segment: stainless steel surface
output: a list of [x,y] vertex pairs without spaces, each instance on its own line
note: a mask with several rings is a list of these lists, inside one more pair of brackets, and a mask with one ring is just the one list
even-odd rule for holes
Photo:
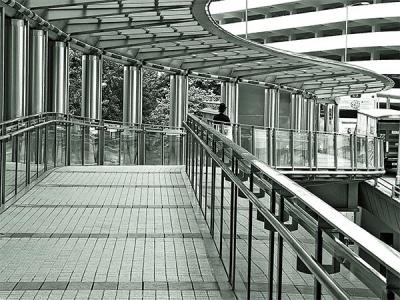
[[142,108],[143,104],[142,93],[142,68],[135,66],[124,66],[124,79],[123,102],[123,122],[128,124],[132,123],[141,124],[142,122]]
[[275,89],[265,89],[265,96],[264,117],[264,125],[265,127],[274,128],[279,128],[279,114],[280,116],[279,110],[280,94],[279,90]]
[[82,116],[87,117],[94,119],[101,119],[102,117],[102,58],[96,55],[83,55],[82,58]]
[[1,123],[4,119],[5,109],[5,9],[4,7],[0,7],[0,121]]
[[223,85],[225,86],[224,96],[225,94],[225,99],[224,103],[226,104],[227,108],[226,113],[229,117],[232,123],[237,123],[238,121],[238,114],[239,90],[239,86],[237,82],[227,82]]
[[[237,157],[240,157],[242,163],[247,164],[253,167],[257,173],[259,172],[264,175],[266,180],[276,187],[283,190],[298,202],[307,207],[321,219],[323,220],[333,228],[347,237],[374,258],[387,268],[400,279],[400,253],[380,240],[345,217],[341,213],[307,190],[284,175],[268,166],[267,164],[259,160],[253,155],[230,140],[213,128],[194,116],[189,117],[199,125],[224,144],[224,147],[232,149]],[[266,207],[262,209],[269,210]]]
[[69,48],[67,44],[60,41],[52,42],[51,52],[51,75],[49,79],[51,93],[48,102],[48,111],[67,114],[69,110]]
[[30,53],[30,68],[29,73],[30,77],[29,82],[29,97],[27,98],[28,114],[32,115],[45,112],[45,94],[47,91],[46,75],[47,61],[46,53],[47,41],[47,37],[44,31],[40,30],[33,29],[31,30]]
[[171,75],[170,78],[170,127],[181,127],[183,122],[186,120],[188,107],[188,79],[187,75]]
[[[87,53],[107,56],[127,64],[138,62],[157,69],[171,72],[187,72],[194,75],[223,80],[234,80],[240,77],[239,81],[254,84],[264,84],[277,88],[281,87],[290,91],[303,93],[330,101],[336,96],[367,92],[378,92],[386,88],[390,88],[394,83],[388,78],[358,67],[305,55],[291,53],[261,45],[239,38],[221,29],[212,19],[208,9],[209,0],[197,0],[171,4],[170,8],[177,7],[176,14],[172,14],[165,4],[161,5],[156,1],[149,4],[148,9],[157,16],[145,17],[147,29],[155,35],[149,38],[145,32],[131,35],[131,17],[120,13],[120,9],[129,10],[129,4],[114,0],[107,1],[107,6],[100,12],[94,1],[78,1],[73,3],[75,14],[71,12],[71,4],[67,1],[55,4],[53,0],[42,0],[36,6],[31,4],[30,9],[15,0],[1,0],[7,6],[11,16],[17,12],[44,29],[48,29],[51,38],[64,40],[70,42],[72,46]],[[165,30],[170,26],[171,18],[181,24],[168,39],[172,43],[178,47],[160,46],[161,41],[165,41]],[[311,75],[294,83],[287,78],[299,78],[303,74]],[[120,32],[113,39],[109,38],[110,32]],[[190,40],[189,45],[180,44],[183,38]],[[192,32],[192,23],[199,24]],[[83,12],[87,13],[85,18],[78,17]],[[307,90],[299,89],[299,86],[308,86]],[[332,88],[332,80],[337,86]],[[110,16],[115,22],[109,22]]]
[[6,120],[14,119],[26,115],[26,92],[27,88],[26,84],[27,64],[26,66],[27,43],[27,31],[25,21],[21,19],[12,19],[10,25],[6,49],[7,51],[7,76],[7,82],[5,88],[6,92],[5,95],[5,99]]

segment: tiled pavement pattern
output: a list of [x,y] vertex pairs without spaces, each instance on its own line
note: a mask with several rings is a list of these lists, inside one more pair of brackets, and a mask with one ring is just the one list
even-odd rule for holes
[[198,207],[188,180],[181,167],[68,167],[56,170],[35,185],[2,213],[0,220],[0,299],[228,299],[232,298],[223,269]]

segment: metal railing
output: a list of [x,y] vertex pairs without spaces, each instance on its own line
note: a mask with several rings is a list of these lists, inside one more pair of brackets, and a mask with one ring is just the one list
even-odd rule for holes
[[400,197],[400,187],[395,184],[391,182],[390,182],[384,178],[377,178],[375,181],[375,187],[382,188],[389,194],[390,194],[392,199],[397,199],[397,201]]
[[350,299],[357,296],[384,299],[394,299],[400,293],[400,253],[373,236],[304,188],[269,166],[213,128],[194,116],[189,116],[185,126],[187,131],[186,148],[186,171],[197,196],[198,202],[208,226],[227,274],[229,282],[239,298],[281,299],[286,294],[295,299],[309,298],[311,293],[315,299],[321,299],[323,294],[330,294],[336,299]]
[[205,121],[210,125],[218,126],[218,130],[230,139],[275,169],[281,170],[286,174],[305,174],[309,171],[333,171],[332,174],[337,174],[341,171],[353,172],[368,171],[380,174],[384,174],[384,148],[383,139],[379,137],[366,136],[362,136],[354,134],[346,134],[312,131],[305,131],[271,128],[241,124],[225,124],[215,125],[212,120],[206,119]]
[[8,121],[0,123],[0,206],[16,194],[33,180],[52,168],[73,165],[176,165],[183,164],[184,131],[179,128],[141,124],[124,124],[120,122],[102,121],[68,115],[53,113],[47,113]]

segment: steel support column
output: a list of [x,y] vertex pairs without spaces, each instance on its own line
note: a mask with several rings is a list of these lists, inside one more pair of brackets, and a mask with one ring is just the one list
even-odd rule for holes
[[30,46],[31,51],[29,60],[30,64],[29,75],[30,75],[29,86],[29,96],[27,102],[28,114],[31,115],[37,114],[45,112],[45,94],[47,89],[46,82],[47,51],[46,52],[47,44],[47,34],[42,30],[35,30],[37,29],[31,31]]
[[307,107],[307,103],[302,94],[292,94],[291,97],[291,113],[290,111],[291,117],[291,129],[296,130],[305,130],[306,128],[307,120],[306,113]]
[[[5,62],[4,58],[5,54],[5,8],[1,7],[0,8],[0,121],[1,123],[4,119],[5,115],[5,92],[4,94],[5,85],[4,81],[5,77],[5,66],[4,62]],[[0,182],[1,184],[1,179]]]
[[13,119],[26,115],[26,85],[27,63],[27,27],[25,21],[20,19],[12,19],[10,23],[10,28],[8,31],[7,50],[7,76],[8,80],[5,89],[5,119]]
[[138,124],[142,124],[142,68],[135,66],[124,66],[124,76],[123,99],[123,122],[129,124],[133,123]]
[[311,98],[307,99],[306,98],[307,108],[307,113],[306,130],[311,131],[312,131],[316,130],[315,125],[316,121],[314,120],[318,119],[318,116],[316,116],[316,110],[315,108],[316,104],[314,99],[309,99]]
[[94,55],[82,55],[82,99],[81,114],[83,117],[95,119],[102,119],[102,105],[101,107],[102,99],[102,58],[98,56]]
[[264,126],[270,128],[278,128],[279,126],[279,109],[280,95],[279,90],[275,89],[266,89],[265,92],[264,116]]
[[[170,103],[170,126],[178,128],[182,127],[182,123],[187,120],[188,106],[188,75],[180,75],[176,74],[170,76],[170,96],[171,94]],[[178,164],[182,163],[183,159],[183,150],[178,136],[170,136],[169,139],[170,150],[169,155],[169,164],[174,163]]]
[[229,117],[231,121],[231,123],[238,123],[238,114],[239,92],[239,84],[236,82],[224,82],[222,86],[222,102],[226,104],[227,108],[227,112],[226,112]]
[[55,112],[59,113],[68,114],[69,110],[69,47],[67,43],[59,41],[51,42],[50,53],[50,73],[49,80],[50,90],[48,102],[48,106],[47,110],[50,112]]
[[[137,66],[125,66],[124,69],[123,103],[123,123],[128,124],[142,124],[142,80],[143,82],[142,73],[142,68]],[[137,151],[132,151],[135,147],[135,140],[132,134],[129,131],[125,136],[126,147],[133,153],[137,153],[137,164],[141,165],[145,164],[145,135],[143,132],[138,134]]]
[[[173,127],[179,128],[183,126],[182,123],[187,120],[188,106],[188,75],[170,75],[170,126]],[[183,154],[184,152],[181,146],[180,139],[177,135],[173,135],[169,137],[169,164],[181,164],[183,161]]]

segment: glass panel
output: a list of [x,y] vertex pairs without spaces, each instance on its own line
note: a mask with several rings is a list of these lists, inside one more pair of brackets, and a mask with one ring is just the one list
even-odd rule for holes
[[45,159],[45,154],[46,148],[45,141],[46,143],[45,136],[45,127],[41,127],[39,130],[39,147],[38,152],[39,150],[38,161],[38,168],[39,176],[44,173]]
[[368,167],[371,168],[375,168],[375,139],[372,137],[368,137]]
[[70,140],[71,152],[71,165],[82,165],[82,141],[83,127],[79,125],[74,125],[70,127],[70,132],[71,136]]
[[319,133],[317,134],[318,150],[318,167],[321,168],[334,168],[335,166],[334,153],[334,135],[332,134],[323,133]]
[[294,147],[293,152],[294,167],[298,167],[300,168],[305,167],[309,167],[309,163],[308,159],[309,155],[308,147],[309,143],[308,140],[308,136],[309,136],[307,132],[293,132],[293,143]]
[[56,135],[57,133],[56,144],[57,161],[56,165],[59,166],[64,166],[65,164],[65,154],[66,146],[65,148],[66,131],[64,126],[57,126],[57,130]]
[[351,137],[347,135],[337,135],[337,139],[338,157],[338,168],[343,169],[351,169]]
[[22,135],[18,135],[18,147],[17,168],[17,183],[18,189],[25,187],[26,183],[26,146],[27,141],[26,138],[26,134],[20,134]]
[[17,143],[16,142],[16,138],[13,138],[6,142],[6,162],[5,183],[5,193],[6,197],[15,193],[15,183],[16,161],[16,148]]
[[[164,135],[164,164],[167,165],[178,165],[182,163],[180,160],[181,160],[182,154],[183,148],[182,150],[183,145],[182,136],[180,135],[176,135],[172,134],[170,135]],[[157,144],[155,145],[159,145],[159,154],[161,158],[161,145],[160,141],[155,143]],[[157,138],[161,140],[161,133],[157,134]]]
[[256,129],[254,130],[255,136],[255,151],[254,155],[259,159],[267,163],[268,161],[268,131],[264,129]]
[[[145,136],[146,160],[146,165],[161,165],[162,163],[162,139],[161,137],[162,133],[160,132],[147,132]],[[169,141],[169,143],[174,143],[175,139],[174,137],[168,137]],[[173,156],[176,153],[169,154],[171,155],[168,159],[174,159]]]
[[114,129],[109,129],[104,132],[105,137],[104,148],[104,164],[107,165],[118,165],[119,163],[119,154],[120,148],[119,150],[120,144],[119,145],[120,139],[120,135],[118,131]]
[[127,165],[125,166],[133,165],[137,164],[137,155],[138,136],[134,131],[130,130],[125,130],[119,133],[121,141],[121,165]]
[[356,140],[357,154],[357,158],[356,156],[357,162],[357,167],[358,169],[362,168],[366,168],[366,137],[363,137],[357,136]]
[[238,130],[239,130],[240,140],[239,138],[240,142],[241,147],[242,147],[251,153],[252,153],[252,128],[250,127],[244,126],[240,126]]
[[47,161],[47,166],[48,170],[54,168],[55,152],[55,144],[54,146],[55,140],[55,126],[53,125],[49,125],[51,126],[47,126],[47,143],[46,147]]
[[278,168],[281,167],[287,167],[291,166],[290,151],[290,133],[291,132],[287,131],[276,130],[274,138],[276,147],[275,146],[276,152],[275,150],[276,156],[276,165]]
[[29,133],[30,135],[30,178],[33,179],[37,177],[38,173],[37,174],[38,168],[37,162],[38,164],[38,137],[37,132],[38,131],[34,130]]
[[84,128],[85,140],[85,157],[84,161],[85,165],[95,165],[97,164],[98,152],[98,130],[92,127],[88,128],[86,127]]

